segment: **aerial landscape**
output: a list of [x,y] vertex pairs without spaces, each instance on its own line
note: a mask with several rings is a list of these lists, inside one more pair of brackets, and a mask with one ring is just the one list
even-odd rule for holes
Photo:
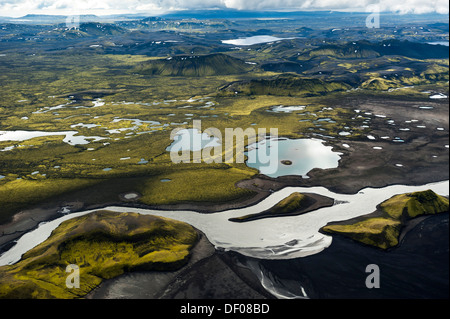
[[[32,0],[30,9],[25,1],[0,1],[0,299],[153,299],[176,300],[389,299],[449,299],[449,3],[437,1],[416,9],[413,1],[405,1],[401,8],[381,0],[379,8],[366,4],[353,7],[320,5],[320,1],[253,1],[147,1],[148,6],[138,6],[140,1],[112,1],[103,10],[96,5],[70,9],[70,2]],[[204,308],[181,308],[174,311],[191,314]],[[263,304],[250,310],[264,312]],[[232,309],[216,307],[216,313]]]

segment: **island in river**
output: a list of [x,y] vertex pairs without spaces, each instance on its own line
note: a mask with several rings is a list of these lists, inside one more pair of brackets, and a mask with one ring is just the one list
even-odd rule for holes
[[362,243],[384,249],[388,249],[396,246],[399,244],[401,232],[409,221],[418,217],[426,215],[431,215],[448,212],[449,210],[449,199],[437,194],[431,190],[418,192],[396,195],[377,206],[377,210],[373,213],[342,222],[332,222],[321,229],[324,233],[337,234],[348,237]]
[[330,198],[316,194],[304,194],[295,192],[279,202],[276,205],[269,209],[260,213],[252,214],[234,218],[230,218],[229,220],[235,222],[247,222],[264,218],[294,216],[304,214],[316,210],[320,208],[333,206],[334,200]]

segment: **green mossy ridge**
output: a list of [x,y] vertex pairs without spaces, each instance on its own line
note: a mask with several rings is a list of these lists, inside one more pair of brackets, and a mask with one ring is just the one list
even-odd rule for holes
[[247,81],[243,81],[231,84],[222,90],[221,94],[226,96],[228,94],[236,94],[236,92],[240,95],[264,95],[287,96],[304,96],[302,97],[321,95],[332,92],[349,90],[352,87],[342,82],[329,82],[318,79],[301,77],[289,74],[284,74],[272,79],[254,79]]
[[[66,221],[54,230],[48,239],[25,254],[19,262],[13,265],[0,267],[0,298],[60,298],[69,299],[82,297],[98,285],[105,279],[113,278],[126,272],[137,270],[171,270],[178,269],[185,265],[190,255],[190,250],[199,238],[195,229],[187,224],[169,219],[155,216],[132,213],[118,213],[106,211],[98,211],[93,213]],[[80,288],[66,288],[66,279],[68,275],[65,268],[70,264],[77,264],[80,269]]]
[[322,228],[323,231],[334,234],[340,234],[365,244],[378,247],[382,249],[386,249],[397,245],[401,226],[401,222],[388,218],[369,218],[369,219],[349,225],[329,225]]
[[398,220],[401,219],[408,219],[423,215],[436,214],[448,211],[449,207],[449,200],[446,198],[438,195],[431,190],[425,191],[398,195],[380,204],[381,209],[391,217]]
[[176,56],[171,58],[154,60],[142,63],[137,69],[138,73],[149,75],[178,76],[196,77],[239,74],[245,73],[253,69],[250,65],[239,59],[223,54],[211,54],[209,55],[190,55]]
[[377,77],[375,77],[363,82],[361,85],[362,88],[372,90],[376,90],[385,91],[391,88],[395,88],[400,86],[402,84],[395,81]]
[[[438,195],[431,190],[397,195],[378,205],[378,211],[374,213],[358,218],[356,222],[352,223],[329,224],[320,230],[329,233],[342,235],[365,244],[377,247],[383,249],[387,249],[398,245],[401,231],[407,221],[422,215],[430,215],[442,213],[449,211],[449,200],[442,196]],[[371,216],[381,214],[381,217],[373,217]]]
[[78,30],[89,36],[96,36],[115,35],[125,33],[127,32],[127,30],[114,24],[108,23],[103,23],[89,22],[85,23],[81,23]]

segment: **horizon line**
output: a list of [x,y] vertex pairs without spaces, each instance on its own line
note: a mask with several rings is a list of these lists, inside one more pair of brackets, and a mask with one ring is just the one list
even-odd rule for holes
[[[76,15],[79,16],[90,16],[105,17],[109,16],[134,15],[139,16],[154,17],[163,15],[167,15],[185,12],[192,12],[192,13],[204,11],[226,11],[231,12],[254,13],[287,13],[285,14],[294,13],[338,13],[361,14],[366,14],[374,11],[352,11],[344,9],[340,10],[332,9],[321,10],[317,9],[306,10],[292,9],[276,9],[254,10],[243,10],[231,8],[206,8],[204,9],[175,9],[163,11],[156,13],[151,13],[143,11],[141,12],[131,12],[123,11],[125,12],[97,13],[82,13],[78,14],[56,13],[49,13],[51,14],[31,12],[20,16],[0,15],[1,18],[19,19],[29,16],[67,17]],[[440,13],[436,11],[423,13],[408,12],[404,13],[397,11],[380,11],[379,14],[409,15],[449,15],[449,13]]]

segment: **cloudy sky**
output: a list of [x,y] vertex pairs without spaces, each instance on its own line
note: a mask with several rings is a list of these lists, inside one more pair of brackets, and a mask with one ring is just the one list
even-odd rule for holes
[[30,13],[43,14],[97,14],[134,13],[157,14],[174,10],[188,9],[229,8],[243,10],[327,10],[352,11],[373,11],[374,5],[378,6],[381,11],[390,11],[404,13],[426,13],[435,12],[449,14],[449,5],[447,0],[331,0],[0,0],[0,16],[10,16],[19,17]]

